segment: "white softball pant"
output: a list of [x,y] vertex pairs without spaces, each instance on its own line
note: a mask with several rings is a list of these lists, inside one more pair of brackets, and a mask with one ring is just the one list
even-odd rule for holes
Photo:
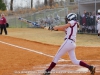
[[61,57],[63,55],[67,52],[73,64],[78,65],[79,65],[80,62],[81,61],[76,59],[75,50],[76,45],[75,42],[69,39],[66,39],[59,49],[53,60],[54,64],[55,62],[56,64]]
[[100,33],[100,24],[98,24],[97,27],[98,33]]

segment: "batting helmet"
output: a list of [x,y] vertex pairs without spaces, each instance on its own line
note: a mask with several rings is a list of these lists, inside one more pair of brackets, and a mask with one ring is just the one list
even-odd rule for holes
[[77,15],[74,13],[70,13],[67,15],[67,19],[70,20],[76,20],[77,19]]

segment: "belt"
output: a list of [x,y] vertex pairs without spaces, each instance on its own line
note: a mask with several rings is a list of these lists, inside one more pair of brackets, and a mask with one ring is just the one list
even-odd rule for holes
[[[76,42],[72,39],[68,39],[71,40],[74,42]],[[67,39],[66,37],[65,40]]]

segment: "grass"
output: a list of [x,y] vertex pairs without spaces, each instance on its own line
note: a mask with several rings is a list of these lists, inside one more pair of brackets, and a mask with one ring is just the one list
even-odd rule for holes
[[[8,31],[8,36],[10,36],[18,38],[27,39],[27,40],[36,41],[49,44],[60,45],[63,43],[64,39],[65,33],[61,31],[49,31],[44,29],[36,28],[9,28],[7,29]],[[100,46],[100,38],[97,37],[97,35],[81,34],[77,34],[77,41],[76,42],[77,46],[94,46],[95,47]]]

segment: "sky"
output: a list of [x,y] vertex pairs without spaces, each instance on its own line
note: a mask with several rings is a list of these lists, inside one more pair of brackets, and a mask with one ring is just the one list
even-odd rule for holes
[[[32,0],[14,0],[14,1],[13,5],[15,9],[17,5],[18,6],[21,7],[19,6],[24,7],[26,6],[26,7],[30,5],[30,1]],[[38,0],[33,0],[33,7],[35,7],[36,1]],[[8,6],[9,4],[11,0],[6,0],[8,1]],[[45,0],[40,0],[40,2],[43,2]],[[10,7],[8,7],[8,8],[9,8]]]
[[[31,2],[30,1],[32,0],[14,0],[13,6],[15,10],[16,6],[19,7],[28,7],[32,4],[30,4]],[[36,1],[38,0],[33,0],[33,7],[35,7]],[[8,2],[8,8],[6,9],[9,9],[10,1],[12,0],[7,0]],[[39,0],[40,2],[44,2],[44,0]],[[59,0],[54,0],[57,1],[61,1]]]

